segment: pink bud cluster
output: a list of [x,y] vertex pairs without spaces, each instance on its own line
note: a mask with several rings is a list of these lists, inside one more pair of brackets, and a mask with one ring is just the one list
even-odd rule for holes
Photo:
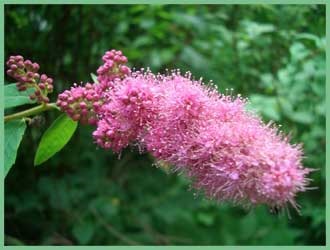
[[107,51],[103,57],[102,58],[104,64],[100,66],[97,70],[98,78],[97,78],[99,83],[108,83],[115,79],[116,78],[121,78],[126,75],[130,73],[130,68],[126,66],[127,60],[126,56],[123,55],[121,51],[117,51],[113,49],[111,51]]
[[[302,151],[300,145],[291,145],[288,139],[273,124],[264,124],[257,115],[246,110],[247,100],[240,97],[235,98],[230,95],[220,94],[215,87],[204,85],[201,80],[193,80],[190,73],[183,75],[178,71],[174,71],[166,75],[155,75],[150,72],[138,71],[123,75],[119,78],[116,71],[113,77],[104,78],[102,69],[99,73],[99,84],[88,84],[84,87],[74,87],[59,96],[58,105],[72,117],[76,120],[87,120],[93,116],[93,122],[88,122],[98,125],[93,133],[94,140],[100,147],[118,152],[130,145],[137,145],[141,151],[146,151],[150,153],[159,161],[172,165],[174,170],[183,172],[193,180],[193,187],[210,197],[220,201],[228,201],[238,204],[250,205],[267,204],[273,208],[282,208],[288,203],[297,208],[295,200],[297,193],[306,190],[309,183],[307,176],[312,170],[302,166]],[[114,52],[110,51],[105,59],[114,58]]]
[[30,95],[30,100],[36,100],[40,103],[48,103],[50,99],[46,96],[53,91],[53,79],[48,77],[46,74],[39,74],[38,71],[40,67],[38,63],[33,63],[29,60],[24,60],[23,56],[18,55],[16,56],[10,56],[6,64],[9,69],[7,70],[7,74],[13,78],[18,81],[16,85],[19,91],[24,91],[29,88],[33,88],[35,89],[34,93]]
[[66,112],[74,121],[80,120],[83,124],[87,124],[95,125],[97,121],[96,114],[101,105],[100,99],[98,94],[97,94],[93,85],[88,82],[84,87],[80,86],[74,86],[69,90],[65,90],[63,93],[59,94],[56,104],[60,107],[62,111]]
[[112,50],[106,52],[102,58],[104,63],[97,71],[97,78],[99,83],[93,84],[88,83],[84,86],[75,86],[59,95],[57,102],[57,105],[75,121],[80,121],[85,124],[96,125],[98,117],[103,117],[103,111],[105,107],[104,105],[105,99],[108,99],[115,82],[121,81],[124,77],[130,73],[130,69],[124,64],[127,63],[127,58],[123,55],[121,51]]

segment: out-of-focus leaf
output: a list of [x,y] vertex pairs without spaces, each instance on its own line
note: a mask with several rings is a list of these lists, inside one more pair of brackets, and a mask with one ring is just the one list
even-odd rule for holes
[[314,34],[308,33],[300,33],[296,34],[296,36],[298,39],[303,39],[312,40],[315,44],[316,47],[321,49],[325,49],[325,44],[326,46],[325,39],[324,37],[319,37]]
[[194,48],[188,46],[184,48],[181,55],[181,59],[188,64],[190,64],[196,69],[202,69],[207,67],[208,65],[208,63],[205,57],[194,49]]
[[292,59],[297,61],[301,60],[307,56],[308,54],[308,52],[303,44],[299,42],[296,42],[292,44],[290,48],[290,53],[292,57]]
[[206,24],[202,17],[200,17],[195,15],[191,15],[184,13],[180,12],[178,12],[174,14],[173,17],[176,22],[176,23],[180,24],[186,28],[192,28],[196,29],[200,32],[205,32]]
[[199,213],[198,212],[197,217],[198,221],[205,225],[206,226],[210,226],[212,225],[214,221],[214,216],[213,218],[212,214],[206,213],[201,213],[203,212]]
[[264,24],[258,23],[251,21],[246,20],[243,24],[245,27],[246,31],[248,34],[250,38],[255,38],[259,36],[264,33],[269,33],[275,31],[275,26],[271,24]]
[[282,113],[288,117],[290,117],[293,112],[293,106],[291,102],[287,99],[283,97],[279,97],[278,99],[281,109],[284,112]]
[[309,124],[313,122],[314,121],[314,117],[313,114],[305,111],[298,111],[291,114],[290,119],[296,122],[304,124]]
[[155,70],[159,70],[160,67],[168,63],[173,59],[174,55],[173,51],[168,49],[164,49],[159,51],[157,50],[153,50],[150,55],[150,62],[153,67],[155,67]]
[[277,121],[280,119],[279,107],[277,102],[276,97],[266,96],[256,94],[249,96],[250,102],[249,107],[255,110],[259,113],[267,118],[272,120]]
[[116,204],[114,204],[113,199],[110,198],[112,197],[99,197],[95,199],[89,204],[90,209],[92,210],[96,209],[98,211],[104,216],[111,217],[117,214],[118,210],[118,208]]
[[91,221],[87,219],[83,219],[77,223],[73,226],[72,233],[73,235],[77,240],[80,245],[84,245],[88,244],[91,239],[92,238],[95,231],[95,224]]
[[155,25],[155,21],[152,19],[145,19],[141,20],[140,24],[141,28],[142,28],[147,30],[151,28]]
[[152,41],[151,37],[147,36],[139,36],[138,38],[134,40],[134,42],[130,45],[134,48],[135,47],[142,47],[147,45],[151,45],[150,44]]

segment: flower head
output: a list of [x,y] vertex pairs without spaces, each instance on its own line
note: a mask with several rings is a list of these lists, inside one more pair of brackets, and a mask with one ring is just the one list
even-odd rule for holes
[[301,161],[303,152],[300,145],[291,145],[288,139],[273,124],[264,124],[258,116],[246,109],[247,99],[219,93],[214,87],[203,84],[202,80],[194,80],[189,72],[183,75],[177,70],[165,75],[141,71],[130,72],[122,67],[127,61],[120,51],[110,50],[102,57],[105,63],[98,70],[99,84],[88,84],[84,87],[74,87],[59,96],[58,105],[75,120],[88,120],[92,119],[97,128],[93,133],[94,140],[100,147],[118,152],[131,145],[138,145],[140,149],[149,152],[159,161],[172,165],[174,170],[182,172],[192,179],[194,187],[213,199],[247,205],[266,204],[272,207],[280,208],[289,203],[296,207],[295,198],[298,192],[305,191],[308,184],[307,176],[311,170],[303,167]]
[[[222,201],[229,201],[240,204],[251,205],[264,203],[274,207],[282,207],[288,202],[295,206],[295,193],[305,190],[307,183],[306,175],[311,171],[301,166],[301,150],[299,146],[291,145],[278,131],[274,126],[264,124],[258,116],[247,111],[245,99],[220,94],[214,89],[205,85],[200,81],[192,80],[190,74],[182,75],[178,72],[173,72],[169,75],[155,75],[151,73],[135,72],[130,76],[126,77],[113,87],[104,107],[103,118],[99,121],[97,129],[94,134],[96,141],[101,147],[110,148],[117,152],[131,144],[136,143],[154,156],[158,160],[173,165],[175,170],[183,172],[192,178],[194,187],[204,192],[207,196]],[[100,142],[100,132],[102,136]]]

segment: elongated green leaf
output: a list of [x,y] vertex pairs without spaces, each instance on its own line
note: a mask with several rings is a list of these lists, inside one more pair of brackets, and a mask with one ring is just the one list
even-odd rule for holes
[[97,76],[93,73],[90,74],[92,79],[94,83],[98,83]]
[[7,122],[5,123],[4,146],[4,171],[5,177],[7,174],[15,162],[17,154],[17,151],[23,136],[26,128],[26,124],[24,120],[12,120],[14,121]]
[[35,90],[31,88],[26,90],[27,91],[18,91],[18,90],[15,83],[11,84],[9,84],[4,86],[4,103],[5,109],[8,108],[10,108],[18,106],[25,104],[32,104],[36,102],[31,100],[30,101],[29,95],[33,93],[34,91]]
[[34,163],[35,166],[39,165],[46,161],[59,151],[65,146],[72,136],[77,127],[78,123],[69,118],[67,115],[63,114],[56,119],[53,123],[45,132],[42,137],[35,156]]

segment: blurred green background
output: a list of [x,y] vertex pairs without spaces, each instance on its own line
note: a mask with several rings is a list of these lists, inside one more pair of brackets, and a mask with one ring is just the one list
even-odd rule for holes
[[[41,64],[41,71],[54,78],[57,93],[69,88],[74,82],[91,81],[90,75],[101,63],[101,57],[106,50],[113,48],[122,50],[129,59],[130,67],[149,67],[154,71],[164,72],[166,68],[179,68],[183,71],[190,70],[196,78],[203,77],[206,82],[213,80],[219,87],[219,92],[229,88],[251,99],[251,106],[259,111],[265,121],[274,120],[286,133],[290,132],[294,143],[303,142],[305,153],[304,165],[318,170],[310,175],[313,180],[312,185],[319,188],[298,195],[297,199],[301,207],[301,215],[291,208],[291,220],[284,214],[271,214],[264,205],[248,211],[228,204],[219,204],[194,195],[189,189],[189,182],[182,176],[168,173],[167,169],[154,167],[152,158],[130,149],[123,152],[120,160],[112,152],[99,149],[92,142],[92,127],[81,126],[67,146],[53,158],[39,167],[33,167],[33,158],[41,135],[59,113],[53,112],[48,113],[28,130],[20,147],[16,164],[5,179],[5,239],[7,245],[25,244],[32,245],[250,245],[325,245],[325,6],[318,5],[103,5],[5,5],[5,56],[20,54]],[[52,97],[52,101],[56,101],[56,92]]]

